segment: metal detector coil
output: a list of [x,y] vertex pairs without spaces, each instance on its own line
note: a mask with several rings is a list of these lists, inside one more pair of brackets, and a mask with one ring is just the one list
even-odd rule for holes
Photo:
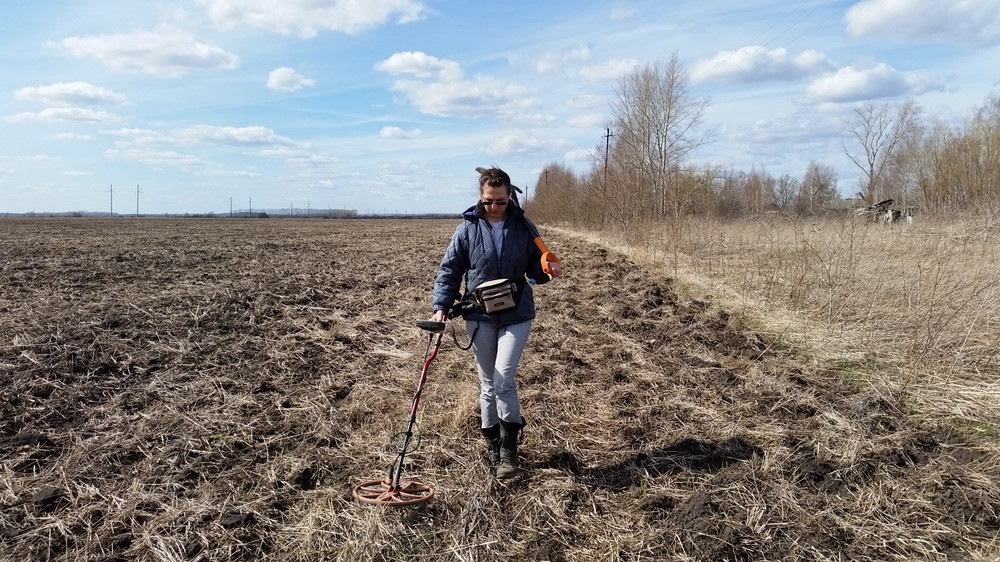
[[429,365],[435,358],[440,347],[445,328],[444,322],[418,321],[416,326],[429,333],[429,347],[430,353],[426,355],[413,399],[407,428],[403,436],[403,441],[387,480],[376,480],[364,482],[354,487],[353,494],[358,500],[364,503],[388,506],[406,506],[419,504],[430,500],[434,493],[432,487],[416,480],[402,480],[402,474],[404,463],[414,432],[417,411],[421,394],[426,382]]

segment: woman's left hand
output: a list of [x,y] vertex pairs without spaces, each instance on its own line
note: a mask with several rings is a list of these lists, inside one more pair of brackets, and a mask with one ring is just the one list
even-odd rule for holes
[[550,272],[550,276],[553,278],[557,278],[561,276],[563,272],[562,271],[561,266],[559,262],[551,262],[548,264]]

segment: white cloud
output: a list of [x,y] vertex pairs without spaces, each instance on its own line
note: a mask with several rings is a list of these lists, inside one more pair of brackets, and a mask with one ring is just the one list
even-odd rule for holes
[[227,177],[250,178],[262,177],[262,173],[250,170],[211,170],[199,174],[214,177]]
[[506,116],[515,115],[538,104],[538,100],[532,98],[526,88],[512,84],[508,84],[490,77],[477,77],[474,81],[442,82],[397,81],[392,88],[401,93],[420,111],[428,114],[449,117],[471,117]]
[[507,156],[517,154],[524,154],[542,152],[565,147],[570,144],[563,140],[551,141],[545,141],[541,139],[520,135],[510,134],[506,134],[494,138],[489,144],[481,149],[480,152],[494,156]]
[[326,170],[339,161],[337,158],[312,152],[299,147],[276,146],[259,150],[258,155],[265,157],[280,160],[303,170]]
[[407,23],[421,19],[424,12],[423,4],[414,0],[334,0],[319,2],[311,0],[197,0],[205,8],[212,21],[220,28],[226,30],[241,26],[262,29],[287,35],[294,34],[304,38],[314,37],[322,29],[354,34],[383,24],[394,17],[398,23]]
[[379,133],[379,137],[390,139],[408,139],[417,138],[423,136],[423,132],[419,129],[415,129],[411,131],[405,131],[399,127],[391,126],[386,126],[381,129]]
[[178,153],[173,151],[164,151],[140,149],[124,149],[114,148],[105,151],[106,156],[138,161],[156,167],[174,167],[188,170],[201,169],[209,167],[208,163],[194,155]]
[[581,63],[587,61],[590,57],[590,53],[589,48],[585,45],[581,45],[565,51],[549,51],[538,56],[535,62],[535,68],[537,72],[542,74],[556,72],[565,68],[570,65]]
[[36,101],[51,106],[84,106],[107,105],[121,105],[129,103],[126,97],[109,89],[100,87],[84,82],[71,82],[69,83],[56,83],[45,86],[27,87],[18,89],[14,94],[17,99],[29,101]]
[[88,141],[93,140],[93,137],[90,135],[75,133],[60,133],[52,136],[52,140],[63,141]]
[[596,156],[596,148],[588,148],[586,149],[577,149],[571,150],[565,153],[564,158],[567,161],[581,163],[588,163],[593,162]]
[[571,98],[566,102],[566,106],[572,108],[576,109],[591,110],[599,108],[606,108],[608,104],[608,98],[602,95],[582,94]]
[[269,128],[260,126],[238,127],[222,127],[206,125],[198,125],[177,131],[177,137],[182,140],[228,145],[247,146],[261,145],[265,146],[282,145],[290,146],[296,144],[291,139],[279,135]]
[[928,41],[980,45],[994,45],[1000,42],[1000,0],[863,0],[850,8],[845,15],[847,30],[853,37],[872,36],[881,36],[920,42]]
[[419,51],[396,53],[374,66],[377,70],[391,74],[413,76],[419,80],[399,80],[394,83],[393,90],[399,92],[412,104],[424,113],[441,116],[463,116],[467,117],[507,115],[518,114],[538,103],[532,99],[527,89],[516,85],[504,83],[491,77],[481,76],[471,80],[462,80],[463,72],[456,61],[438,58]]
[[588,114],[576,116],[567,120],[567,125],[571,127],[587,129],[601,127],[605,125],[607,120],[606,116],[602,114],[592,113],[593,114]]
[[35,154],[33,155],[26,155],[18,157],[18,159],[23,161],[38,162],[55,162],[60,160],[59,156],[48,155],[44,154]]
[[850,102],[868,99],[917,95],[932,90],[940,90],[944,88],[940,82],[914,73],[902,73],[883,62],[868,67],[860,68],[849,66],[819,77],[808,86],[806,92],[807,100],[811,102]]
[[107,123],[119,121],[119,119],[106,111],[101,111],[85,108],[59,107],[57,108],[50,108],[37,112],[26,112],[15,114],[6,118],[7,121],[16,123],[62,121],[76,121],[102,123]]
[[177,143],[172,137],[159,132],[146,129],[128,128],[124,128],[113,131],[102,131],[102,133],[122,138],[124,140],[119,142],[117,146],[136,145],[142,146],[157,145],[172,145]]
[[61,171],[61,175],[66,176],[90,176],[94,174],[91,172],[75,170],[66,170],[62,172]]
[[193,69],[206,68],[235,69],[239,64],[239,58],[220,47],[201,42],[188,32],[169,24],[161,24],[150,30],[139,30],[128,33],[83,37],[69,37],[56,44],[73,57],[97,60],[113,71],[171,77],[181,77]]
[[300,74],[295,69],[288,67],[280,67],[269,72],[267,83],[267,87],[272,90],[289,92],[296,91],[304,87],[315,85],[315,81]]
[[588,66],[582,68],[579,73],[581,77],[590,82],[602,82],[615,81],[619,78],[632,70],[639,62],[635,59],[614,59]]
[[762,46],[747,46],[734,51],[722,51],[710,59],[698,61],[692,66],[691,79],[694,84],[714,80],[726,82],[754,82],[770,80],[792,80],[830,70],[833,66],[824,54],[809,49],[793,57],[783,47],[769,50]]
[[462,70],[457,62],[438,58],[419,51],[397,52],[387,59],[375,65],[375,69],[394,75],[405,74],[424,79],[438,79],[444,81],[456,81],[462,79]]

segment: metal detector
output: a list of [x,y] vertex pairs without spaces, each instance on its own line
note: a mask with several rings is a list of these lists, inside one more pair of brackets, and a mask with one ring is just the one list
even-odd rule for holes
[[408,425],[403,437],[403,441],[387,480],[375,480],[361,483],[354,488],[353,493],[360,502],[378,505],[395,506],[407,506],[427,502],[434,496],[432,487],[416,480],[403,480],[402,475],[404,463],[414,432],[417,411],[422,391],[426,381],[429,365],[436,358],[446,326],[444,322],[422,320],[416,322],[417,327],[429,333],[428,353],[425,358],[415,393],[413,397]]

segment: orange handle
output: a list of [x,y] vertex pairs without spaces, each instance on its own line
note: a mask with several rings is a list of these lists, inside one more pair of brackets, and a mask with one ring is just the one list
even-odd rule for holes
[[533,239],[536,246],[541,252],[541,264],[544,273],[551,276],[551,270],[550,263],[558,263],[559,259],[547,247],[539,235]]

